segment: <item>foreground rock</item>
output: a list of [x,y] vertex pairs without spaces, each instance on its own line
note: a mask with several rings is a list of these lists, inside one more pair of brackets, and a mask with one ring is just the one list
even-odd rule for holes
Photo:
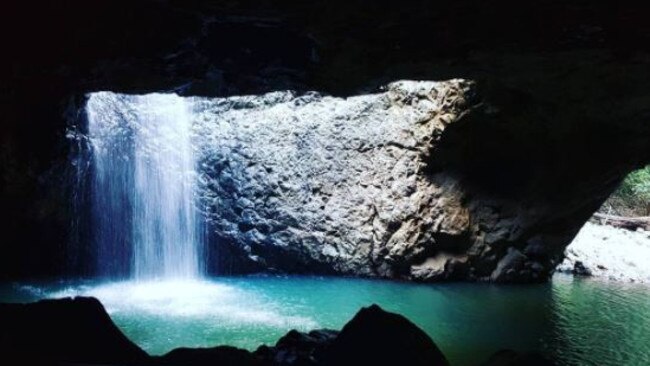
[[397,314],[386,312],[376,305],[360,310],[352,320],[347,323],[328,348],[323,351],[322,358],[324,365],[359,365],[364,364],[405,365],[421,366],[430,365],[449,365],[447,360],[432,340],[422,330],[402,316]]
[[642,230],[633,231],[617,228],[611,226],[586,223],[575,239],[567,248],[565,253],[566,258],[558,267],[559,271],[581,275],[592,276],[612,280],[628,282],[650,283],[650,237],[650,233]]
[[[98,300],[91,298],[57,299],[28,304],[0,304],[0,364],[18,360],[23,364],[46,364],[151,365],[202,366],[206,365],[237,366],[292,366],[383,365],[444,366],[449,364],[445,357],[431,339],[419,328],[403,316],[385,311],[376,305],[361,309],[340,331],[328,330],[318,330],[307,333],[292,331],[280,339],[275,346],[262,346],[254,352],[227,346],[195,349],[179,348],[159,357],[151,357],[127,339],[113,323]],[[531,360],[544,361],[535,365],[551,365],[540,356],[530,357],[509,351],[501,351],[489,360],[488,365],[529,365]]]
[[46,363],[63,361],[73,363],[112,364],[132,364],[146,361],[149,356],[127,338],[114,324],[99,301],[94,298],[78,298],[56,300],[45,300],[30,304],[0,304],[0,363],[7,365],[6,360],[20,360],[20,364]]

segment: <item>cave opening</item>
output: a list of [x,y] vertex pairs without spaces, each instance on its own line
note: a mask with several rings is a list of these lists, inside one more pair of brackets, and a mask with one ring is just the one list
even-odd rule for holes
[[[158,94],[137,95],[102,92],[87,94],[81,117],[68,127],[68,141],[73,147],[69,163],[73,168],[75,219],[79,237],[69,245],[69,278],[20,284],[2,289],[8,302],[72,296],[98,297],[120,330],[151,355],[162,355],[178,347],[208,347],[219,343],[251,350],[263,343],[271,344],[290,329],[341,328],[359,307],[372,303],[408,316],[438,343],[449,359],[460,365],[476,364],[504,344],[516,350],[542,349],[547,354],[575,362],[588,344],[563,345],[563,337],[579,335],[584,323],[600,324],[597,315],[575,319],[592,304],[621,291],[621,286],[582,281],[559,274],[548,283],[516,287],[461,283],[427,284],[361,278],[391,275],[387,263],[399,269],[394,278],[407,279],[416,271],[428,280],[456,265],[461,276],[470,276],[467,265],[485,266],[487,275],[507,259],[546,257],[544,237],[531,240],[522,251],[502,248],[490,253],[477,253],[475,230],[497,225],[490,221],[472,228],[468,214],[506,221],[517,215],[494,199],[509,196],[526,198],[538,172],[529,165],[540,156],[510,134],[498,118],[475,114],[455,121],[455,108],[464,108],[465,81],[397,82],[379,92],[346,98],[281,91],[258,95],[211,98]],[[626,291],[626,307],[609,300],[605,305],[615,318],[614,324],[640,321],[629,309],[647,306],[643,290]],[[348,268],[341,238],[352,240],[368,259],[368,267]],[[634,335],[621,337],[616,346],[629,354],[636,345]],[[508,247],[507,232],[491,232],[490,245]],[[472,264],[469,255],[494,256],[480,264]],[[594,357],[616,360],[617,355],[604,350]],[[498,130],[498,137],[485,143],[481,136]],[[370,239],[382,241],[381,247],[366,249]],[[509,156],[502,146],[513,146],[517,156]],[[474,333],[457,332],[471,323]],[[512,312],[527,308],[525,315],[512,317]],[[163,337],[153,329],[166,329]],[[255,275],[230,275],[255,271]]]
[[650,237],[650,209],[650,166],[645,166],[628,174],[614,191],[585,224],[565,250],[564,259],[558,266],[558,270],[577,274],[627,282],[645,282],[650,276],[650,271],[646,265],[650,259],[650,249],[647,245],[647,241]]
[[628,217],[639,217],[650,216],[650,166],[646,166],[628,174],[621,184],[602,206],[599,212],[606,214]]
[[227,364],[267,366],[308,365],[419,364],[428,355],[455,366],[537,363],[619,365],[650,364],[649,303],[648,167],[623,180],[629,172],[650,163],[650,23],[641,8],[621,1],[373,1],[208,1],[146,0],[134,2],[60,0],[55,2],[9,2],[3,9],[3,43],[0,144],[0,365],[19,359],[23,364]]

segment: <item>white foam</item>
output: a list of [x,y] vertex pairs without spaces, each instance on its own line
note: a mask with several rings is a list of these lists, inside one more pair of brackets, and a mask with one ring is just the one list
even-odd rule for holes
[[253,291],[239,288],[231,285],[214,282],[197,280],[166,280],[164,281],[131,281],[107,283],[94,286],[85,286],[71,287],[47,294],[51,298],[78,296],[92,296],[99,299],[110,315],[134,315],[139,314],[193,320],[213,321],[222,324],[239,324],[258,325],[282,328],[294,328],[304,330],[317,328],[319,323],[308,317],[291,315],[290,309],[266,299]]

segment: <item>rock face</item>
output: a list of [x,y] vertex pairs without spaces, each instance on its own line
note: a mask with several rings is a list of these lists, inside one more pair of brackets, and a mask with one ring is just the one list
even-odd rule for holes
[[[299,96],[288,92],[218,99],[192,98],[196,143],[200,158],[200,197],[209,221],[210,241],[209,265],[214,272],[273,270],[298,273],[333,273],[430,281],[457,279],[502,282],[544,281],[559,262],[564,247],[574,235],[585,211],[546,197],[546,190],[540,197],[541,182],[521,182],[522,177],[506,175],[497,189],[491,170],[477,178],[474,171],[467,171],[474,163],[486,168],[475,150],[482,151],[483,141],[469,147],[467,141],[456,141],[459,132],[474,139],[497,112],[476,97],[476,85],[463,79],[443,82],[402,81],[390,84],[380,93],[355,96],[344,99],[311,93]],[[521,196],[520,201],[513,200],[510,195]]]
[[331,272],[371,276],[427,278],[444,275],[447,257],[440,257],[445,250],[464,252],[453,244],[464,245],[469,238],[470,215],[462,201],[462,191],[455,180],[428,172],[427,161],[445,128],[469,108],[472,84],[459,79],[446,82],[399,82],[388,85],[385,92],[351,97],[346,99],[309,94],[301,96],[285,93],[211,100],[205,99],[196,101],[196,134],[201,153],[201,194],[209,219],[213,245],[217,252],[228,246],[232,247],[229,257],[246,258],[259,268],[298,272]]

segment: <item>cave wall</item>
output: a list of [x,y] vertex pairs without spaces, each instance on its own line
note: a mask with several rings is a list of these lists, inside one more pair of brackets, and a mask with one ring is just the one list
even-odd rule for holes
[[[199,158],[199,196],[217,254],[223,247],[238,252],[237,258],[249,262],[236,267],[303,273],[318,272],[396,278],[438,279],[445,274],[445,260],[435,256],[451,252],[462,256],[471,238],[469,231],[470,215],[463,201],[464,191],[460,183],[443,172],[433,175],[427,166],[428,156],[447,128],[472,106],[472,82],[457,79],[442,82],[402,81],[389,84],[380,92],[342,98],[310,93],[299,96],[289,92],[276,92],[259,95],[222,98],[192,98],[194,142]],[[418,265],[430,257],[438,262],[440,266],[424,276]]]
[[276,90],[317,91],[345,96],[366,92],[397,79],[447,80],[460,77],[476,83],[476,105],[443,134],[434,154],[427,158],[428,169],[457,179],[468,193],[468,208],[478,219],[470,224],[473,237],[467,252],[490,266],[459,266],[459,276],[489,278],[497,267],[503,280],[513,280],[512,273],[531,269],[532,258],[551,259],[629,171],[650,161],[649,54],[650,28],[637,2],[542,1],[531,4],[503,1],[396,2],[392,1],[362,2],[239,1],[209,2],[144,1],[130,4],[109,1],[85,2],[70,0],[38,4],[13,2],[6,6],[0,27],[6,56],[0,61],[2,117],[0,162],[3,251],[0,261],[2,277],[24,277],[65,273],[69,259],[65,247],[71,236],[71,220],[70,143],[65,137],[67,125],[76,118],[86,92],[101,90],[135,93],[172,90],[184,95],[221,96],[263,93]]

